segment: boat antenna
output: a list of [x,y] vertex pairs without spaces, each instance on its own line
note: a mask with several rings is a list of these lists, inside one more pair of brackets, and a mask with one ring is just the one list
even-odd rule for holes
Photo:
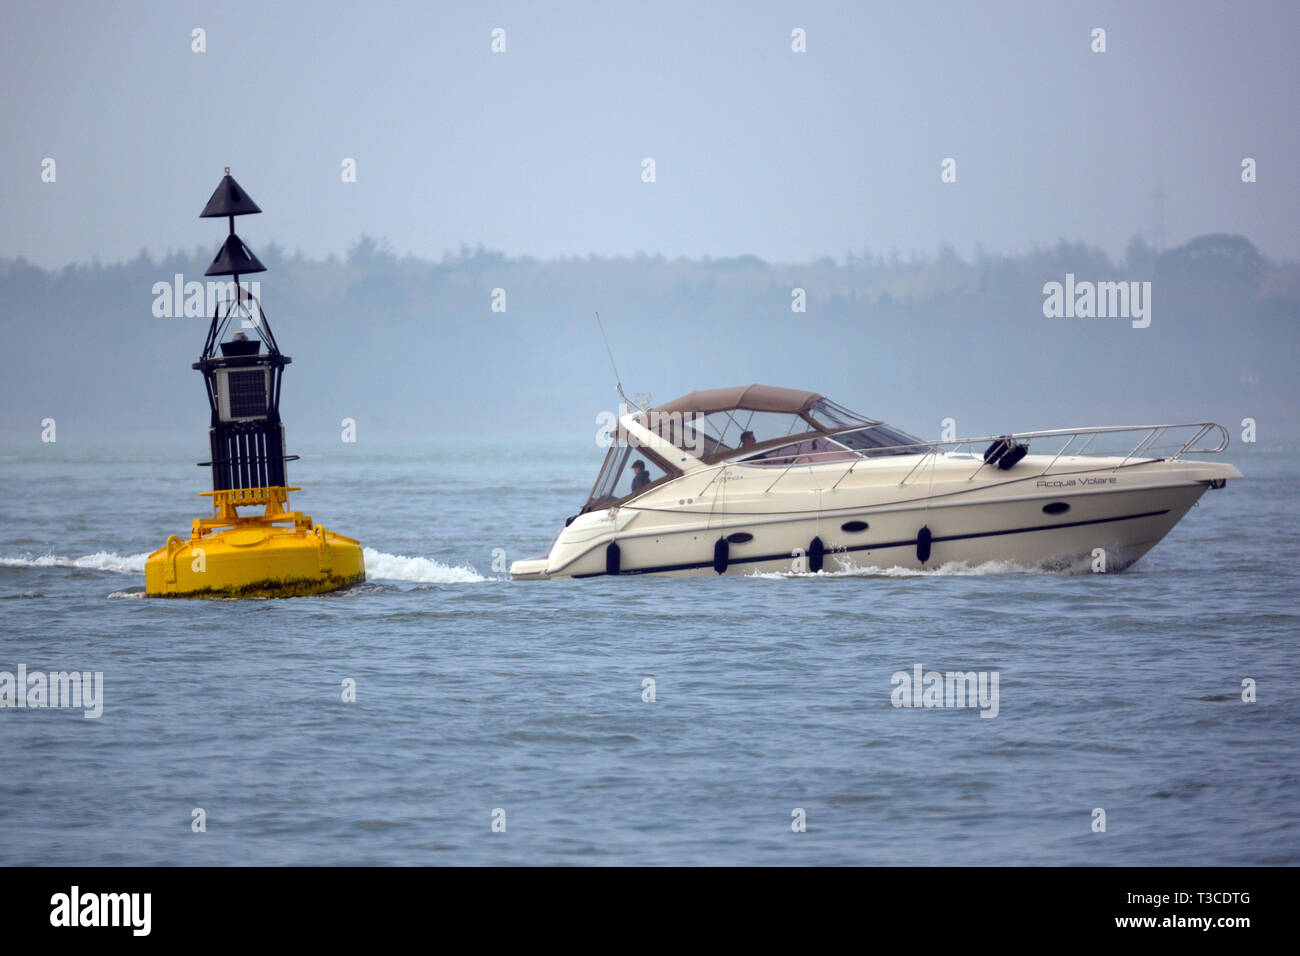
[[621,380],[611,349],[598,310],[595,315],[616,379],[616,386],[618,393],[623,400],[624,404],[630,407],[632,403],[627,398],[623,391]]

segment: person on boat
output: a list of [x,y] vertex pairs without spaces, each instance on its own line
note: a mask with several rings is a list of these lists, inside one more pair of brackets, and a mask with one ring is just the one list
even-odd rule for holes
[[753,432],[747,430],[742,433],[740,437],[740,446],[742,449],[752,447],[757,443]]
[[649,485],[651,480],[649,474],[643,461],[639,459],[633,462],[632,467],[634,474],[632,482],[632,492],[637,492]]

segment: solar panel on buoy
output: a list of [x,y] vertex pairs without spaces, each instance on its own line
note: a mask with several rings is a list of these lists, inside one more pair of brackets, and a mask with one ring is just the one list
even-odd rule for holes
[[265,415],[267,410],[267,383],[265,374],[261,369],[244,371],[230,371],[226,378],[229,390],[228,403],[230,417],[235,418],[255,417]]

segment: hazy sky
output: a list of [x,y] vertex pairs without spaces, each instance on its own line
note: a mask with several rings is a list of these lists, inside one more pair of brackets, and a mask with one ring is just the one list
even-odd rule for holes
[[[670,257],[751,253],[782,262],[855,251],[932,251],[945,240],[961,251],[1025,249],[1064,238],[1085,240],[1118,254],[1132,235],[1152,230],[1152,191],[1163,190],[1169,243],[1214,230],[1243,233],[1273,258],[1300,258],[1298,4],[1294,2],[946,3],[358,3],[18,3],[6,0],[0,60],[5,79],[0,147],[0,257],[21,254],[43,266],[217,244],[219,231],[195,220],[226,164],[268,213],[241,230],[255,251],[272,239],[312,256],[343,252],[363,232],[387,239],[395,252],[436,258],[466,242],[534,256],[651,253]],[[1258,183],[1241,182],[1242,158],[1258,161]],[[940,163],[955,158],[957,183],[940,183]],[[1106,29],[1107,53],[1090,52],[1094,27]],[[340,181],[343,158],[356,159],[357,183]],[[791,52],[793,28],[806,30],[807,53]],[[506,30],[506,53],[491,53],[492,29]],[[190,51],[195,27],[206,29],[206,54]],[[45,157],[56,160],[56,183],[40,181]],[[655,159],[657,182],[641,182],[645,157]]]

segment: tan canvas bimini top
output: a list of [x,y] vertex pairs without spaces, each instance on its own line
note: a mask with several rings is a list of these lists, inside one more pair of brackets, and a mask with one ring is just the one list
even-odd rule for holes
[[802,414],[824,397],[816,393],[767,385],[753,385],[695,391],[658,407],[654,411],[667,413],[708,414],[739,409],[762,412]]

